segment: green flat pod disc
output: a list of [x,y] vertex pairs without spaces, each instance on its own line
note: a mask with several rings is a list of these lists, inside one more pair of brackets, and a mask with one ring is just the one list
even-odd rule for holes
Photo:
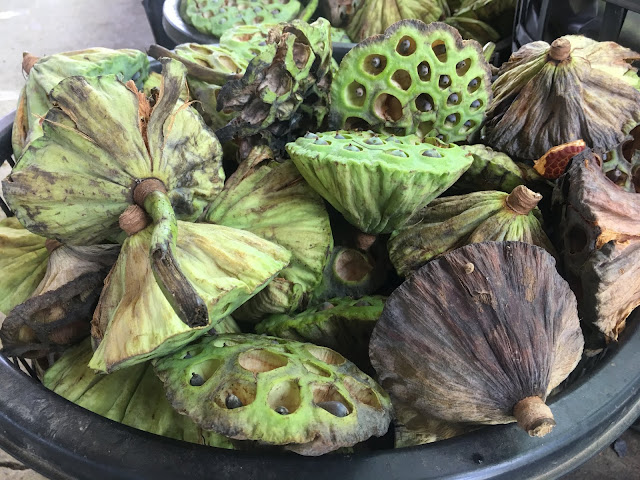
[[148,253],[152,235],[151,226],[127,238],[123,245],[119,258],[108,276],[92,321],[92,337],[98,346],[89,366],[95,370],[109,372],[169,354],[210,330],[220,333],[240,331],[229,314],[263,288],[290,261],[290,254],[283,248],[247,232],[223,226],[178,222],[179,234],[175,255],[180,271],[207,307],[208,316],[206,324],[193,328],[183,322],[163,293],[152,272]]
[[446,142],[463,141],[480,128],[484,120],[485,112],[491,102],[490,69],[479,44],[472,40],[463,40],[457,30],[443,23],[435,22],[428,25],[416,20],[403,20],[389,27],[384,34],[371,37],[357,45],[344,56],[331,88],[331,109],[329,117],[329,129],[344,129],[361,128],[399,135],[417,134],[423,137],[437,136]]
[[187,417],[176,412],[167,401],[162,384],[155,374],[151,365],[144,363],[107,375],[96,374],[87,365],[93,353],[91,349],[90,341],[87,340],[70,349],[50,368],[46,372],[43,379],[44,386],[70,401],[97,414],[140,430],[184,441],[224,448],[233,448],[229,439],[215,433],[204,431]]
[[175,409],[186,414],[201,427],[235,439],[256,440],[264,444],[283,445],[287,449],[305,455],[319,455],[386,433],[391,419],[390,402],[387,395],[374,381],[341,355],[325,347],[259,335],[229,335],[205,337],[155,362],[156,372],[164,384],[169,400]]
[[469,154],[456,145],[444,143],[435,138],[421,139],[415,135],[403,137],[376,135],[372,132],[359,132],[336,131],[305,135],[285,147],[305,180],[352,224],[364,232],[373,234],[389,233],[403,225],[414,212],[450,187],[469,167],[473,160]]

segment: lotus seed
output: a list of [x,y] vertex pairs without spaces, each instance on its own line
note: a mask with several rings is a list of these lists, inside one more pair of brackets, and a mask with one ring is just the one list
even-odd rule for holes
[[443,134],[439,134],[435,136],[437,137],[436,138],[442,141],[444,141],[444,136]]
[[474,100],[471,104],[471,108],[476,109],[480,107],[480,101],[478,100]]
[[433,149],[429,150],[427,150],[422,153],[423,156],[425,156],[433,158],[442,158],[442,155],[437,151]]
[[319,310],[326,310],[331,309],[335,307],[332,303],[328,302],[325,302],[320,305]]
[[418,97],[418,103],[417,105],[420,111],[431,111],[433,107],[432,103],[424,97]]
[[448,99],[448,103],[452,104],[456,104],[459,102],[459,98],[458,94],[454,93],[450,95]]
[[192,373],[192,376],[190,380],[190,385],[193,386],[198,386],[196,387],[202,386],[205,382],[204,378],[200,375],[196,373]]
[[386,139],[388,141],[386,142],[402,143],[401,141],[396,138],[396,137],[392,135]]
[[411,43],[409,39],[404,39],[400,44],[400,53],[404,53],[402,54],[408,53],[411,47]]
[[317,138],[314,142],[314,144],[319,145],[329,145],[329,144],[326,140],[319,138]]
[[258,46],[266,46],[266,42],[265,41],[261,41],[263,42],[258,43]]
[[311,132],[307,132],[304,137],[304,138],[311,139],[317,139],[319,138],[318,135],[315,134]]
[[429,74],[430,69],[429,68],[428,64],[424,63],[419,65],[419,75],[422,77],[427,77]]
[[339,140],[345,139],[345,137],[339,133],[337,133],[334,138],[337,139],[341,139]]
[[371,145],[382,145],[385,143],[378,137],[372,137],[364,141],[368,144]]
[[371,66],[375,69],[379,69],[382,63],[382,62],[381,58],[377,56],[374,56],[371,60]]
[[189,359],[193,357],[193,356],[190,352],[186,352],[185,357],[184,355],[183,359]]
[[393,150],[390,152],[388,152],[392,155],[400,157],[408,157],[408,155],[404,152],[401,150],[396,150],[398,149],[394,150]]
[[446,121],[450,123],[455,123],[457,119],[455,114],[451,114],[446,117]]
[[478,84],[478,79],[475,79],[475,78],[470,81],[468,86],[471,88],[475,88]]
[[288,415],[289,413],[289,412],[287,408],[283,406],[280,406],[275,409],[275,410],[278,414],[283,415]]
[[235,409],[243,406],[242,402],[237,396],[233,394],[229,394],[226,398],[225,402],[225,406],[229,409]]
[[273,15],[277,15],[281,12],[277,9],[275,9],[271,11],[271,14]]
[[348,144],[343,148],[349,151],[359,151],[361,150],[357,147],[351,144]]
[[363,97],[365,93],[364,88],[362,87],[357,87],[355,91],[356,96],[359,97]]
[[342,403],[338,401],[325,401],[323,402],[318,402],[316,405],[337,417],[346,417],[349,413],[347,407]]
[[456,64],[456,68],[457,70],[462,69],[466,66],[466,61],[462,60],[464,61],[461,61]]
[[451,78],[447,75],[441,75],[439,81],[439,85],[441,88],[445,88],[449,86],[451,82],[450,79]]
[[471,120],[467,120],[464,124],[465,127],[470,128],[473,124]]

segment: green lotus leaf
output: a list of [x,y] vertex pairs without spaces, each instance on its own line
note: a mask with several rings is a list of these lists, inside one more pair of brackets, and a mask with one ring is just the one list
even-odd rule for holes
[[42,135],[42,124],[41,119],[54,104],[48,94],[63,78],[80,75],[90,77],[113,74],[118,75],[123,82],[133,79],[141,86],[148,74],[149,64],[147,55],[143,52],[131,49],[114,50],[105,48],[92,48],[83,50],[61,53],[43,57],[30,67],[27,80],[21,94],[12,133],[12,142],[15,158],[19,159],[26,144]]
[[29,298],[36,289],[45,275],[49,253],[45,245],[46,239],[30,232],[23,227],[15,216],[0,220],[0,313],[6,315],[17,305]]
[[390,402],[387,395],[373,380],[340,354],[324,347],[271,337],[250,334],[238,335],[231,334],[204,338],[154,362],[156,372],[164,384],[168,399],[176,410],[184,412],[201,427],[235,439],[256,440],[264,444],[283,445],[287,449],[305,455],[320,455],[344,446],[351,446],[370,437],[383,435],[387,430],[390,420]]
[[178,99],[185,80],[184,68],[179,62],[164,61],[163,86],[147,121],[139,121],[139,112],[150,108],[146,99],[120,82],[113,76],[66,78],[50,94],[58,107],[50,110],[43,125],[44,136],[31,143],[7,180],[3,181],[3,191],[10,206],[23,225],[35,233],[67,243],[78,245],[99,243],[103,238],[118,234],[118,217],[133,201],[133,190],[142,179],[153,178],[162,182],[179,218],[191,220],[196,218],[221,189],[224,176],[221,165],[221,148],[215,136],[206,127],[198,114]]
[[109,372],[168,354],[211,330],[220,333],[238,332],[238,327],[229,315],[239,306],[262,289],[290,261],[290,254],[283,248],[248,232],[217,225],[178,222],[179,235],[175,250],[177,266],[184,279],[204,303],[208,316],[205,323],[192,328],[184,322],[166,297],[154,276],[148,253],[153,234],[153,225],[127,238],[116,263],[108,276],[93,318],[92,337],[98,346],[89,366],[96,370]]
[[336,131],[307,135],[286,146],[287,150],[305,180],[346,218],[350,223],[366,233],[389,233],[403,225],[414,212],[450,187],[472,163],[472,157],[458,146],[444,143],[434,138],[421,139],[415,135],[403,137],[387,136],[378,136],[370,132],[358,132]]
[[47,370],[43,379],[43,384],[54,392],[86,409],[110,419],[144,431],[180,440],[223,448],[234,448],[228,439],[215,433],[204,431],[186,416],[180,414],[172,408],[166,398],[162,384],[155,374],[151,365],[144,363],[107,375],[98,375],[86,366],[93,353],[88,340],[70,349]]
[[634,88],[635,82],[627,72],[638,72],[630,63],[640,58],[640,54],[611,42],[597,42],[581,36],[568,35],[555,40],[551,45],[542,41],[534,42],[521,47],[500,69],[498,78],[493,84],[494,100],[487,112],[486,140],[489,145],[514,157],[536,161],[554,146],[581,139],[591,148],[597,148],[607,151],[617,146],[640,121],[640,92]]
[[270,284],[238,310],[237,318],[244,321],[256,321],[270,313],[288,313],[298,309],[303,298],[319,283],[333,243],[333,239],[328,215],[321,197],[306,183],[292,162],[279,163],[273,160],[273,155],[265,146],[254,150],[227,181],[222,192],[208,208],[203,221],[248,231],[284,247],[292,253],[291,264],[282,270]]

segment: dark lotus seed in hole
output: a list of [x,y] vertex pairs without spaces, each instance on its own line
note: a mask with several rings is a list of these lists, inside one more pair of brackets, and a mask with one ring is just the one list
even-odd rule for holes
[[457,117],[455,114],[451,114],[446,117],[446,121],[450,123],[456,123],[457,119]]
[[439,81],[439,85],[441,88],[445,88],[449,86],[451,84],[450,77],[447,75],[441,75]]
[[405,158],[408,157],[408,154],[401,150],[397,149],[389,152],[391,155]]
[[452,93],[448,98],[448,103],[451,104],[458,104],[459,102],[459,98],[458,94],[454,93]]
[[478,86],[479,82],[480,81],[476,78],[475,78],[471,80],[468,85],[469,89],[473,89]]
[[366,72],[372,75],[377,75],[381,73],[385,69],[387,62],[386,57],[376,54],[371,54],[364,59],[363,68]]
[[288,415],[289,413],[289,412],[287,408],[283,406],[280,406],[275,409],[275,410],[278,414],[283,415]]
[[475,100],[470,104],[471,108],[476,109],[480,107],[481,106],[481,102],[479,100]]
[[418,69],[418,73],[420,77],[423,81],[429,80],[430,74],[430,68],[428,63],[427,62],[423,62],[419,64]]
[[343,403],[336,401],[322,401],[324,402],[319,402],[315,405],[325,410],[335,416],[340,418],[345,417],[349,414],[349,410],[347,408]]
[[261,41],[263,42],[258,43],[258,46],[266,46],[266,42],[265,41]]
[[345,139],[345,137],[339,133],[337,133],[334,138],[337,139]]
[[473,122],[471,120],[467,120],[464,124],[465,127],[469,128],[473,126]]
[[304,138],[311,139],[317,139],[319,138],[318,135],[315,134],[311,132],[307,132],[304,137]]
[[363,97],[365,93],[364,88],[362,87],[357,87],[355,91],[357,97]]
[[427,93],[421,93],[416,99],[416,106],[420,111],[427,112],[433,110],[433,100]]
[[237,396],[233,394],[230,394],[226,397],[225,402],[225,406],[229,409],[235,409],[243,406],[242,402]]
[[371,60],[371,65],[374,69],[378,69],[379,68],[381,64],[381,61],[380,57],[373,57]]
[[365,144],[366,143],[370,145],[381,145],[384,143],[379,137],[375,136],[365,140]]
[[445,136],[443,134],[440,134],[436,135],[436,138],[442,141],[446,140],[445,139]]
[[185,357],[184,355],[183,359],[189,359],[193,357],[193,356],[190,352],[186,352]]
[[407,56],[412,54],[416,51],[416,46],[415,41],[410,37],[406,36],[401,39],[397,45],[396,50],[400,55]]
[[319,138],[317,138],[314,142],[314,144],[321,145],[329,145],[329,141],[328,143],[326,140]]
[[349,151],[360,151],[360,148],[351,144],[348,144],[343,148]]
[[456,70],[464,68],[466,66],[466,62],[464,60],[462,61],[461,61],[456,64]]
[[431,149],[430,150],[426,150],[421,154],[424,156],[430,157],[433,158],[442,158],[442,156],[437,150]]
[[201,386],[205,383],[204,378],[200,375],[196,373],[192,373],[192,376],[190,380],[190,385],[193,386],[197,386],[197,387]]

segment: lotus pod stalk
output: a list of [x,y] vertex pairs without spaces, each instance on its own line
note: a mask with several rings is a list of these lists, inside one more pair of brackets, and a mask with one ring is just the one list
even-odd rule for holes
[[417,20],[404,20],[389,27],[384,34],[368,38],[349,51],[343,59],[331,88],[331,111],[328,124],[331,129],[367,129],[399,135],[417,134],[423,137],[437,137],[446,142],[463,141],[482,127],[485,111],[491,102],[490,69],[480,45],[472,40],[463,40],[455,29],[443,23],[435,22],[427,25]]
[[238,440],[256,440],[263,444],[276,445],[303,455],[320,455],[386,433],[391,419],[391,407],[387,394],[369,377],[338,353],[325,347],[272,337],[251,334],[237,335],[230,334],[204,338],[154,362],[156,372],[164,384],[168,399],[176,410],[184,412],[201,427]]

